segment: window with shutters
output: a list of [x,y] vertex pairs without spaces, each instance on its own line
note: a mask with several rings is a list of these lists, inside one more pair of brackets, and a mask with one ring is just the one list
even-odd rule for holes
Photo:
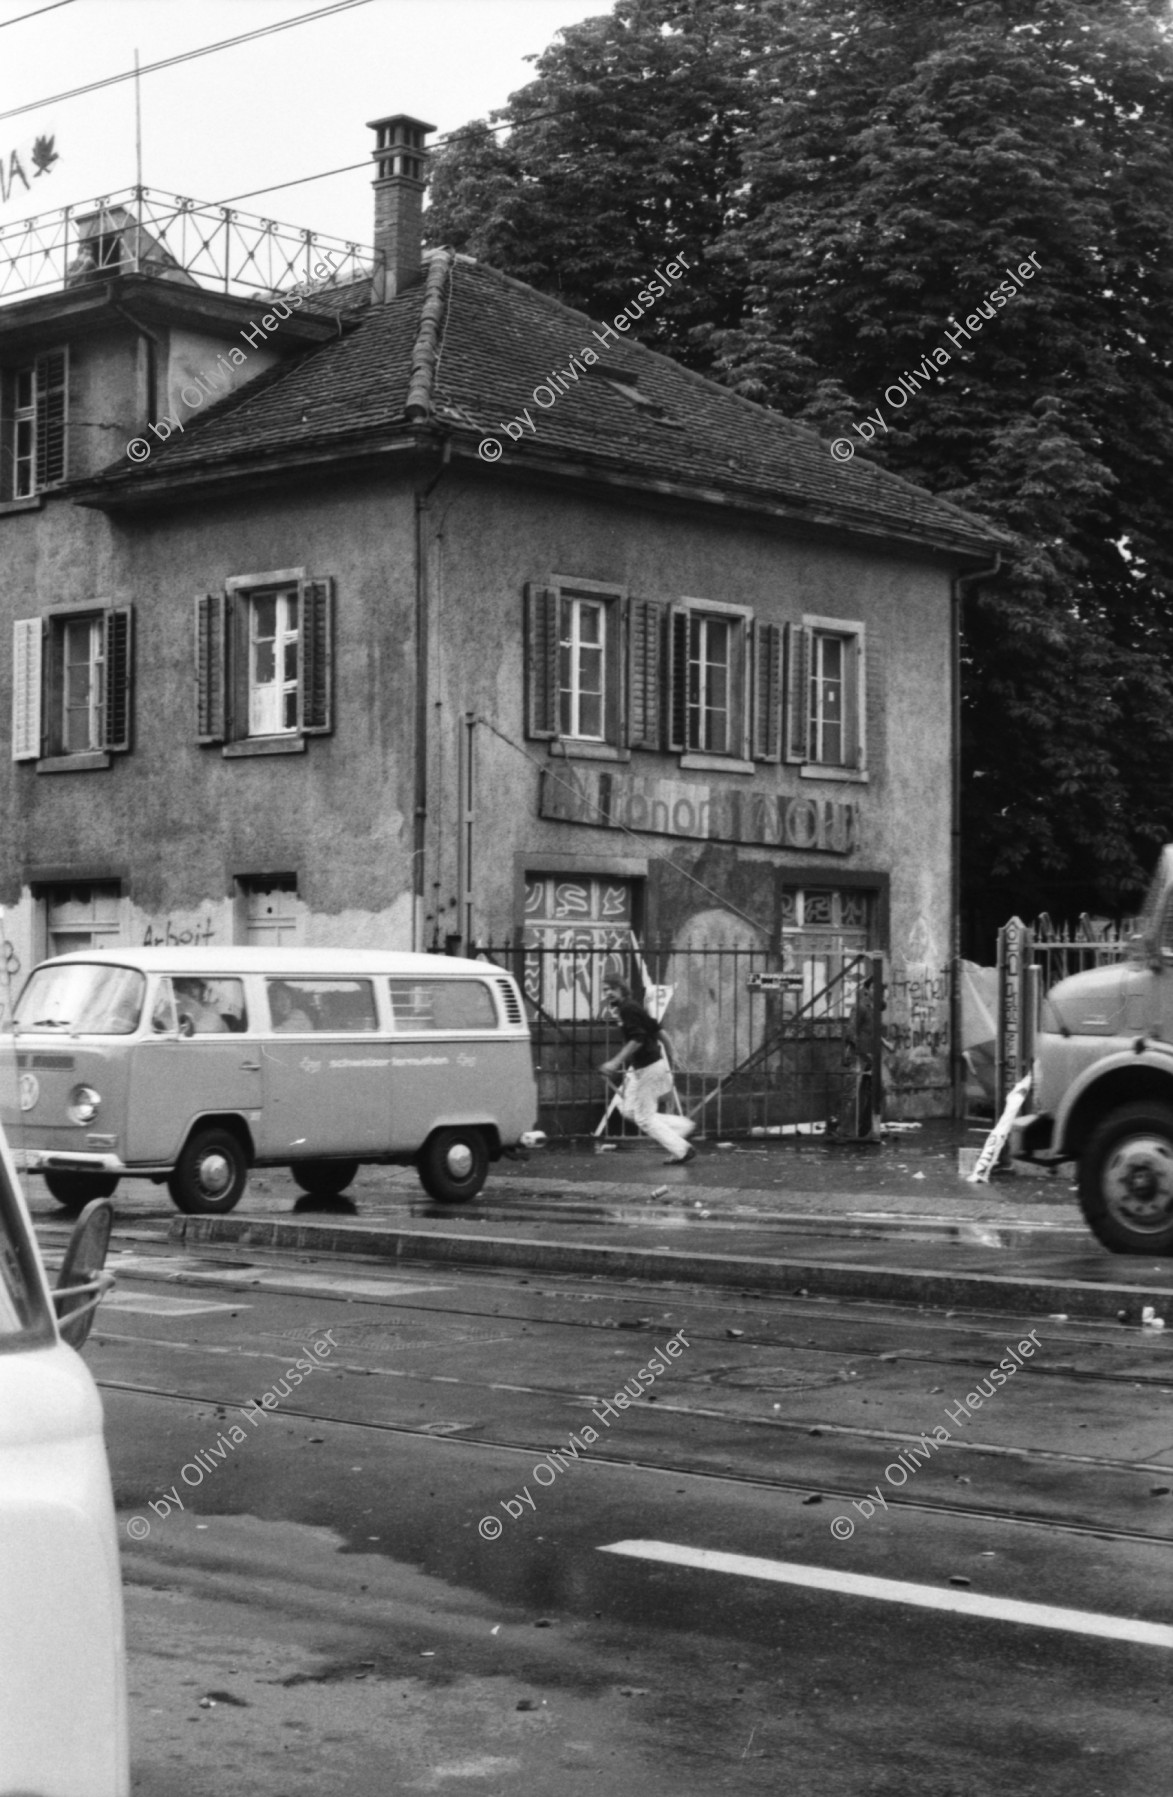
[[719,763],[738,762],[752,772],[750,734],[752,718],[750,673],[751,661],[752,614],[740,607],[686,602],[671,609],[670,624],[669,721],[670,747],[680,752],[688,765],[691,758],[717,759]]
[[864,777],[866,768],[865,715],[865,631],[861,623],[809,616],[787,628],[787,685],[786,760],[803,764],[805,773],[813,775]]
[[64,348],[42,354],[25,364],[6,371],[0,377],[0,501],[24,500],[64,480],[67,474],[68,378],[68,354]]
[[106,766],[111,752],[127,752],[131,746],[131,608],[105,608],[98,610],[74,610],[49,617],[16,620],[14,627],[13,708],[13,759],[37,761],[45,771],[82,766]]
[[195,608],[195,666],[197,697],[197,734],[199,742],[225,744],[225,753],[259,753],[304,747],[303,738],[332,730],[333,581],[311,579],[298,570],[229,579],[224,593],[197,597]]
[[783,635],[781,626],[755,621],[749,608],[716,602],[671,602],[621,593],[585,582],[526,588],[526,733],[567,753],[627,760],[632,749],[680,753],[688,763],[752,773],[754,762],[781,760]]
[[563,744],[569,749],[618,749],[621,742],[623,707],[621,655],[625,606],[623,594],[590,582],[528,587],[526,597],[527,735]]

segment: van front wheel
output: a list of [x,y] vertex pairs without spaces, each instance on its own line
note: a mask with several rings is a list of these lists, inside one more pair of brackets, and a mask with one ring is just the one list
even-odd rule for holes
[[213,1127],[196,1131],[191,1135],[167,1181],[169,1192],[178,1210],[188,1214],[223,1214],[233,1209],[243,1193],[248,1175],[248,1158],[240,1140],[229,1130]]
[[488,1173],[489,1155],[483,1135],[479,1130],[468,1128],[449,1128],[436,1131],[418,1155],[417,1168],[421,1183],[427,1193],[436,1201],[453,1203],[471,1200],[481,1191]]
[[118,1175],[100,1175],[54,1171],[46,1171],[43,1176],[46,1187],[57,1203],[67,1210],[80,1210],[93,1199],[113,1196],[119,1182]]
[[1142,1102],[1123,1107],[1109,1114],[1096,1128],[1081,1155],[1079,1165],[1079,1199],[1086,1220],[1102,1244],[1118,1252],[1160,1254],[1173,1251],[1173,1111],[1157,1104]]

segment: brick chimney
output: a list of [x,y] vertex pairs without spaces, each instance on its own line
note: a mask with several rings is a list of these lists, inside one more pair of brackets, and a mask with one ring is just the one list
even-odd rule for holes
[[374,245],[385,257],[385,275],[374,295],[377,302],[392,298],[419,279],[422,268],[422,210],[427,152],[424,138],[436,127],[402,113],[367,123],[376,133],[376,148],[371,152],[378,169],[373,185],[375,194]]

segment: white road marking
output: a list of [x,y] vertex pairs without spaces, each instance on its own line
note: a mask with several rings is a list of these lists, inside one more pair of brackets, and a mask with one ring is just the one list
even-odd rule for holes
[[974,1616],[1173,1649],[1173,1627],[1108,1615],[844,1572],[828,1568],[759,1558],[650,1540],[627,1540],[603,1546],[600,1551],[667,1564],[684,1566]]
[[110,1310],[158,1316],[175,1316],[252,1308],[247,1304],[176,1298],[161,1294],[150,1295],[125,1292],[116,1292],[103,1300],[102,1314]]
[[[240,1268],[208,1269],[194,1265],[185,1266],[181,1275],[186,1283],[196,1283],[257,1286],[263,1288],[280,1287],[325,1297],[352,1295],[390,1298],[399,1296],[452,1290],[450,1285],[425,1284],[395,1279],[367,1279],[327,1273],[301,1273],[257,1265]],[[169,1272],[167,1277],[178,1276]]]

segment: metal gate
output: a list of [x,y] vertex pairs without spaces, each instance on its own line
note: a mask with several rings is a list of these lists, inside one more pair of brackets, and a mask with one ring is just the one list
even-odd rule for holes
[[663,1022],[676,1072],[676,1090],[682,1110],[697,1120],[699,1137],[820,1128],[846,1136],[870,1135],[880,1108],[883,985],[880,955],[844,953],[829,971],[826,955],[783,966],[778,953],[757,949],[641,945],[632,937],[625,943],[485,948],[479,953],[512,971],[523,989],[531,1028],[539,1093],[539,1125],[551,1137],[586,1136],[596,1131],[609,1095],[597,1068],[621,1046],[616,1026],[601,1012],[602,987],[609,976],[627,980],[638,1000]]

